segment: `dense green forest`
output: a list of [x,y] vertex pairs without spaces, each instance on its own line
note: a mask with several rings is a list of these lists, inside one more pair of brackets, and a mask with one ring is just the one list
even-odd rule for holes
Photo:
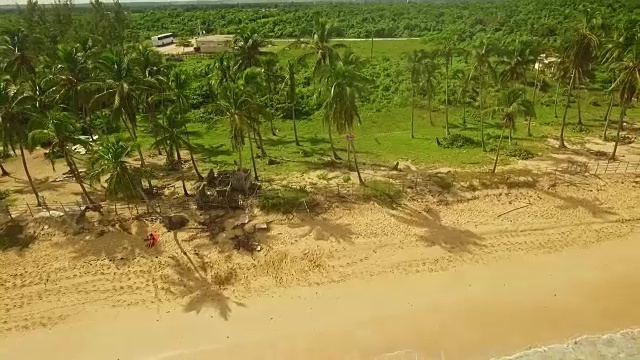
[[[31,1],[16,11],[2,15],[0,29],[0,115],[4,159],[45,145],[52,161],[65,161],[89,203],[95,202],[84,184],[106,182],[106,198],[139,199],[154,187],[157,176],[144,161],[150,155],[166,157],[167,168],[178,173],[187,196],[189,179],[203,179],[197,165],[248,167],[257,179],[262,172],[281,173],[317,168],[324,164],[355,170],[362,185],[361,165],[407,157],[419,163],[491,165],[495,173],[503,147],[508,156],[523,158],[532,157],[548,137],[557,137],[559,146],[565,147],[565,134],[583,135],[595,131],[606,140],[610,117],[617,125],[612,160],[624,125],[632,113],[640,80],[640,2],[607,0],[506,0],[492,1],[393,4],[287,4],[244,7],[180,8],[129,11],[121,3],[106,4],[96,0],[81,10],[66,1],[44,6]],[[183,58],[164,58],[145,41],[152,34],[174,32],[185,39],[200,30],[209,33],[230,33],[235,35],[230,51],[221,54]],[[337,41],[341,37],[368,38],[372,37],[415,37],[421,40]],[[40,198],[24,161],[24,169],[39,203]],[[78,144],[89,150],[83,157],[71,149]],[[273,42],[278,38],[296,38],[288,42]],[[136,166],[126,160],[136,156]]]

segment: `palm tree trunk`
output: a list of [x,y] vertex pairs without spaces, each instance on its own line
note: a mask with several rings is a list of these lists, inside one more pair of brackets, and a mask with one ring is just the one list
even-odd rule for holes
[[[141,147],[137,142],[137,134],[134,126],[129,126],[128,122],[127,121],[123,119],[122,123],[123,122],[132,139],[136,142],[136,149],[138,154],[140,158],[140,167],[144,169],[145,167],[146,169],[146,164],[144,158]],[[148,188],[151,189],[152,187],[151,180],[147,179]]]
[[42,206],[41,200],[38,192],[33,182],[33,180],[28,169],[26,158],[24,153],[24,149],[22,144],[20,141],[19,146],[19,148],[23,167],[28,180],[30,186],[34,195],[36,198],[37,202],[37,206]]
[[195,160],[192,149],[193,148],[190,141],[188,133],[187,132],[186,139],[188,143],[187,145],[189,150],[190,159],[195,172],[197,176],[199,181],[202,181],[204,178],[201,173],[200,173]]
[[[536,69],[534,80],[534,86],[532,98],[532,105],[535,110],[536,102],[536,97],[538,89],[539,69],[539,65]],[[527,135],[528,137],[532,137],[531,126],[531,121],[532,117],[531,116],[527,116]]]
[[[250,154],[253,168],[254,172],[254,178],[256,181],[260,181],[259,180],[256,163],[253,148],[253,144],[251,140],[251,138],[249,142]],[[254,135],[255,137],[255,132]]]
[[273,120],[272,118],[269,119],[270,123],[270,129],[273,137],[277,136],[277,134],[274,127]]
[[0,166],[1,176],[10,176],[10,174],[4,167],[2,163],[3,162],[0,162]]
[[492,173],[495,174],[499,158],[499,155],[500,151],[506,124],[504,124],[502,129],[501,133],[497,147],[496,152]]
[[609,103],[604,119],[604,127],[603,131],[602,140],[605,141],[607,140],[607,132],[609,124],[610,116],[613,104],[613,94],[611,94],[609,99]]
[[479,94],[480,122],[481,142],[483,152],[487,151],[484,135],[484,124],[482,110],[483,106],[482,97],[482,82],[480,79],[479,84]]
[[508,139],[508,143],[510,147],[512,144],[512,139],[513,127],[511,127],[509,128]]
[[412,89],[411,108],[411,135],[410,133],[411,139],[414,139],[415,138],[414,133],[414,117],[415,101],[415,97],[414,92]]
[[449,124],[449,114],[448,91],[449,69],[449,63],[450,62],[446,61],[445,68],[445,135],[448,136],[450,135]]
[[365,185],[365,183],[361,175],[358,164],[356,151],[352,141],[349,141],[350,145],[353,152],[354,158],[354,162],[358,178],[360,186],[361,185]]
[[300,142],[299,141],[297,129],[297,124],[296,117],[295,106],[296,105],[292,104],[292,111],[293,127],[295,140],[296,146],[301,146]]
[[88,203],[89,206],[95,204],[94,200],[90,196],[83,182],[76,164],[72,157],[70,157],[68,153],[63,150],[66,163],[72,173],[73,177],[80,187],[83,195]]
[[432,115],[431,98],[429,98],[428,102],[429,120],[431,126],[435,126],[435,124],[433,122]]
[[581,95],[580,97],[581,92],[582,91],[578,90],[576,95],[578,115],[578,120],[577,124],[579,127],[579,129],[582,129],[583,124],[582,120],[581,105]]
[[463,111],[462,124],[465,129],[466,127],[466,105],[464,102],[462,106],[463,107]]
[[609,159],[613,161],[616,159],[616,154],[619,143],[621,130],[622,131],[624,118],[626,111],[628,105],[626,103],[622,103],[622,108],[620,112],[619,121],[617,128],[616,139],[612,153]]
[[331,148],[333,156],[335,160],[342,160],[338,155],[335,149],[332,136],[331,126],[329,123],[328,131],[330,143]]
[[254,128],[254,140],[256,140],[256,144],[257,144],[259,143],[259,147],[261,152],[261,155],[264,159],[268,156],[264,145],[263,140],[261,133],[260,127],[259,124],[255,130]]
[[176,156],[180,173],[181,180],[184,196],[189,196],[189,194],[187,190],[184,177],[184,173],[182,163],[182,159],[179,146],[176,145],[175,148],[176,152]]
[[557,108],[559,97],[560,86],[560,82],[558,82],[556,90],[554,105],[554,115],[557,120],[558,117]]
[[206,279],[199,270],[195,263],[182,246],[181,242],[178,240],[177,233],[176,231],[172,231],[173,238],[176,245],[184,256],[185,256],[193,268],[194,270],[201,279],[206,281]]
[[561,125],[561,130],[559,140],[559,147],[562,148],[566,148],[565,142],[564,139],[564,134],[566,122],[566,119],[570,103],[571,94],[574,82],[575,74],[575,70],[573,70],[568,90],[566,103],[565,106],[564,112]]
[[347,140],[347,167],[348,171],[351,171],[351,149],[350,142],[351,141]]

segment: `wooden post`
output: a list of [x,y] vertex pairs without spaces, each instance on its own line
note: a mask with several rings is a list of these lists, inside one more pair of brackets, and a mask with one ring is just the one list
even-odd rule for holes
[[28,202],[26,202],[26,204],[31,216],[33,217],[33,213],[31,208]]
[[600,163],[598,160],[596,163],[596,168],[594,174],[595,175],[597,175],[598,170],[599,166],[599,162]]

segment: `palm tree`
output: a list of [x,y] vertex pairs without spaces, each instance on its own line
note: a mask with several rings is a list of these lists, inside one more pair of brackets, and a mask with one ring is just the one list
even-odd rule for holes
[[620,138],[620,134],[622,129],[625,115],[627,109],[640,90],[640,39],[636,39],[634,44],[625,52],[620,61],[616,61],[611,65],[611,69],[619,75],[612,87],[617,90],[621,107],[614,148],[610,157],[611,160],[615,160]]
[[414,130],[414,121],[415,99],[416,95],[421,92],[420,90],[423,84],[424,60],[426,57],[426,52],[421,49],[415,49],[407,54],[407,62],[410,76],[409,76],[411,87],[411,138],[415,139]]
[[442,60],[444,65],[445,72],[444,76],[445,84],[445,135],[448,136],[450,135],[449,124],[449,93],[450,69],[453,64],[453,60],[455,56],[459,53],[459,49],[455,47],[453,39],[449,38],[438,48],[437,53]]
[[345,48],[345,44],[331,44],[331,40],[333,28],[326,20],[316,16],[314,20],[312,36],[310,40],[298,40],[293,42],[288,46],[291,48],[301,48],[309,51],[299,58],[300,61],[305,61],[313,59],[313,72],[316,77],[323,66],[331,66],[338,58],[337,49]]
[[369,81],[360,72],[357,65],[359,59],[348,49],[332,67],[325,67],[320,75],[321,85],[324,90],[324,101],[323,105],[324,115],[324,120],[329,126],[334,125],[338,134],[350,133],[347,135],[348,145],[348,149],[353,152],[355,165],[358,178],[361,185],[365,184],[360,172],[357,160],[357,154],[354,145],[352,132],[356,121],[360,124],[361,118],[358,110],[357,101],[360,96],[365,93],[365,87]]
[[433,54],[428,53],[428,56],[424,60],[423,74],[423,78],[421,90],[426,98],[427,99],[427,103],[429,115],[429,121],[431,126],[434,126],[432,115],[432,102],[437,90],[437,84],[438,80],[437,77],[439,68],[439,65],[433,55]]
[[[264,59],[263,64],[263,68],[264,80],[265,84],[264,89],[266,92],[263,97],[275,96],[280,88],[279,84],[284,84],[285,78],[280,71],[280,67],[278,63],[278,59],[274,56],[271,56]],[[276,130],[275,130],[273,122],[273,116],[269,116],[270,128],[271,132],[273,136],[277,136]]]
[[566,103],[563,116],[559,141],[559,147],[564,148],[566,147],[564,140],[564,132],[566,124],[566,119],[570,102],[572,91],[576,83],[580,83],[586,79],[587,74],[590,70],[596,58],[598,49],[598,39],[590,32],[585,28],[581,28],[577,30],[564,50],[563,56],[567,65],[571,72]]
[[[82,193],[89,205],[95,203],[87,191],[82,179],[74,158],[74,154],[71,148],[74,145],[82,145],[85,149],[89,147],[89,142],[83,140],[76,135],[79,133],[78,124],[70,114],[58,111],[49,111],[42,116],[37,118],[31,125],[35,129],[30,132],[28,136],[28,144],[30,149],[36,148],[42,144],[47,142],[51,143],[51,153],[63,155],[62,156],[75,180],[81,188]],[[53,165],[56,157],[50,156],[49,158]]]
[[94,183],[100,183],[103,177],[107,175],[106,184],[106,198],[112,199],[136,200],[142,197],[145,198],[142,188],[142,180],[143,174],[141,169],[132,167],[128,164],[127,159],[133,151],[133,148],[137,146],[118,137],[113,139],[103,138],[92,151],[89,156],[87,162],[87,179]]
[[41,199],[29,171],[24,151],[24,145],[27,139],[29,121],[32,115],[31,110],[35,103],[34,97],[25,91],[23,86],[15,83],[9,76],[0,78],[0,124],[2,128],[3,138],[3,145],[8,144],[12,146],[16,143],[18,144],[23,167],[30,186],[35,197],[38,206],[42,206]]
[[235,68],[240,71],[246,70],[252,67],[257,67],[262,66],[263,57],[272,55],[272,53],[262,50],[271,44],[271,42],[261,37],[256,31],[255,27],[250,27],[240,30],[234,37],[232,41],[233,52],[235,57],[236,63]]
[[467,107],[475,102],[475,90],[472,85],[476,82],[474,78],[471,78],[470,70],[467,68],[463,68],[454,70],[453,74],[453,78],[456,79],[457,87],[458,90],[456,94],[456,103],[462,106],[463,113],[462,116],[462,126],[466,128],[466,119]]
[[[114,49],[110,49],[104,53],[102,57],[96,62],[96,80],[91,85],[95,87],[101,91],[92,99],[90,107],[93,108],[97,105],[106,106],[110,104],[113,123],[121,121],[124,125],[135,144],[140,160],[140,164],[141,168],[145,168],[145,162],[141,147],[137,143],[137,114],[138,102],[136,78],[137,74],[130,61],[130,57],[120,50]],[[148,181],[149,188],[151,186],[150,179]]]
[[[184,195],[188,197],[188,193],[184,178],[182,163],[181,149],[186,148],[189,152],[192,164],[195,166],[195,161],[193,157],[193,147],[189,140],[189,135],[194,133],[187,129],[188,122],[178,108],[172,107],[163,114],[163,120],[157,124],[160,136],[157,138],[152,146],[164,145],[171,152],[175,152],[178,168],[181,174],[181,179]],[[193,168],[199,176],[199,179],[203,179],[195,167]]]
[[287,87],[287,94],[291,107],[294,134],[296,146],[301,146],[298,136],[296,120],[296,113],[295,109],[296,103],[296,96],[295,63],[290,60],[287,63],[287,75],[286,79],[284,83]]
[[469,73],[469,79],[476,78],[478,89],[478,107],[480,111],[480,128],[482,148],[486,153],[486,145],[484,135],[484,122],[482,114],[484,106],[483,99],[483,92],[485,89],[486,80],[495,79],[496,74],[493,66],[491,62],[491,58],[493,54],[492,48],[489,42],[484,40],[474,46],[470,54],[471,60],[471,67]]
[[23,28],[10,28],[5,30],[4,34],[0,38],[0,58],[5,59],[3,69],[4,73],[11,75],[14,79],[25,79],[34,74],[35,74],[35,55],[32,48],[31,40],[26,32]]
[[518,115],[534,117],[535,115],[535,110],[532,101],[525,98],[526,92],[524,88],[512,88],[502,94],[497,107],[489,110],[500,115],[502,119],[503,125],[496,152],[492,173],[495,173],[497,166],[503,138],[505,130],[509,127],[510,133],[515,126],[516,119]]

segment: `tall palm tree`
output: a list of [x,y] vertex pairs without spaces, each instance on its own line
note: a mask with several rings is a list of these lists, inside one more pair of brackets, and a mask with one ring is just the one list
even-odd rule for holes
[[352,133],[356,122],[361,124],[361,118],[358,110],[357,99],[365,93],[369,80],[360,73],[357,64],[358,58],[348,49],[332,67],[325,67],[320,75],[322,89],[325,89],[323,106],[325,122],[336,127],[336,131],[340,134],[349,133],[347,138],[348,142],[348,148],[353,152],[355,165],[358,178],[361,185],[365,184],[360,172],[357,160],[357,153],[355,149]]
[[414,125],[415,99],[417,95],[422,92],[421,89],[423,85],[424,61],[427,56],[425,50],[421,49],[415,49],[406,55],[409,73],[409,78],[411,86],[411,139],[415,138],[414,129]]
[[[108,49],[100,58],[96,63],[95,75],[96,81],[90,84],[97,89],[97,93],[91,102],[90,108],[98,106],[110,108],[113,122],[121,121],[127,130],[135,144],[136,150],[140,159],[140,164],[141,168],[145,168],[145,162],[141,147],[137,143],[137,115],[138,105],[137,86],[136,79],[138,75],[134,66],[132,66],[130,57],[121,50],[115,49]],[[149,186],[151,186],[149,179],[148,181]]]
[[234,37],[232,41],[233,52],[235,57],[237,70],[246,70],[252,67],[262,67],[263,57],[272,55],[272,53],[262,50],[271,44],[270,40],[265,39],[259,35],[254,27],[249,27],[239,31]]
[[445,72],[444,76],[445,84],[445,135],[448,136],[450,135],[449,124],[449,91],[450,73],[450,69],[453,64],[453,58],[461,52],[455,45],[455,40],[450,38],[446,39],[439,47],[437,51],[438,56],[442,59],[444,67]]
[[25,155],[24,149],[27,139],[29,121],[32,116],[32,109],[36,101],[32,95],[25,91],[25,86],[16,83],[8,76],[0,78],[0,124],[2,128],[3,138],[3,143],[12,145],[17,143],[19,148],[24,171],[36,200],[38,206],[42,206],[41,199],[29,171]]
[[[184,195],[188,197],[188,192],[186,186],[183,172],[181,150],[188,149],[190,156],[192,165],[196,165],[193,155],[193,147],[189,140],[189,136],[194,133],[187,129],[188,122],[181,112],[179,108],[173,107],[164,112],[162,121],[158,123],[159,132],[160,136],[157,138],[152,146],[157,146],[162,143],[169,151],[175,153],[178,165],[178,169],[181,174],[181,179]],[[195,167],[194,169],[202,180],[203,179]]]
[[296,113],[295,109],[296,103],[296,81],[295,77],[296,71],[296,66],[293,61],[289,60],[287,63],[287,76],[284,83],[287,87],[287,96],[291,105],[291,109],[293,125],[294,134],[296,146],[301,146],[298,136],[297,127]]
[[[36,118],[36,121],[30,124],[33,129],[28,136],[28,144],[31,149],[35,148],[46,142],[51,143],[51,149],[52,153],[62,155],[71,173],[81,189],[83,196],[90,205],[95,203],[87,191],[75,161],[75,156],[71,147],[74,145],[82,145],[85,149],[89,147],[90,143],[78,137],[79,131],[78,124],[71,114],[53,110],[46,113]],[[53,165],[56,157],[52,156],[49,158]]]
[[87,179],[94,183],[100,183],[103,177],[107,175],[106,182],[106,198],[112,199],[136,200],[141,198],[145,198],[142,188],[142,180],[143,174],[140,168],[131,167],[126,160],[133,152],[135,145],[118,137],[111,139],[104,137],[90,153],[87,162]]
[[[267,98],[275,96],[280,88],[280,84],[283,84],[285,80],[285,76],[281,72],[277,57],[273,56],[265,58],[262,65],[263,69],[264,80],[265,84],[264,89],[266,93],[262,96]],[[273,136],[277,136],[273,121],[273,116],[269,116],[270,128],[271,132]]]
[[564,132],[566,124],[566,119],[570,103],[571,94],[575,85],[584,81],[596,59],[597,55],[599,41],[596,36],[583,27],[577,30],[573,35],[568,43],[565,47],[563,55],[565,61],[571,73],[564,112],[562,120],[559,142],[559,147],[564,148],[566,147],[564,139]]
[[36,70],[35,67],[36,55],[34,53],[30,38],[26,31],[22,28],[13,28],[5,29],[4,33],[0,38],[0,58],[4,59],[3,66],[4,73],[9,75],[15,79],[25,79],[34,74]]
[[319,71],[324,66],[330,66],[338,59],[337,49],[345,48],[345,44],[336,44],[331,42],[333,27],[326,19],[316,17],[314,20],[312,36],[310,40],[298,40],[293,42],[288,46],[291,48],[300,48],[308,50],[305,54],[301,56],[299,60],[305,62],[309,60],[313,60],[313,71],[314,75],[318,75]]
[[486,40],[482,40],[474,46],[469,55],[470,57],[470,64],[469,79],[475,78],[477,83],[478,91],[478,107],[480,111],[480,132],[483,151],[487,152],[484,134],[484,122],[482,114],[484,109],[484,105],[483,98],[484,92],[488,86],[487,82],[496,78],[496,73],[493,65],[491,61],[494,52],[490,43]]
[[432,53],[428,53],[428,55],[424,61],[424,65],[423,78],[421,90],[426,98],[429,116],[429,121],[431,126],[434,126],[432,115],[433,114],[432,107],[433,98],[435,97],[437,89],[438,83],[438,75],[439,65],[436,59]]
[[519,115],[535,117],[535,110],[532,101],[525,97],[526,92],[524,88],[511,88],[502,94],[498,102],[498,106],[490,110],[491,112],[496,113],[502,118],[503,125],[496,152],[492,173],[495,173],[497,166],[500,152],[505,130],[508,128],[510,131],[515,127],[516,119]]
[[627,109],[633,100],[640,91],[640,39],[636,39],[635,43],[624,53],[621,60],[614,62],[611,66],[612,70],[619,75],[611,89],[617,90],[621,107],[615,143],[610,159],[615,160],[620,138],[620,134],[623,126],[624,119]]

